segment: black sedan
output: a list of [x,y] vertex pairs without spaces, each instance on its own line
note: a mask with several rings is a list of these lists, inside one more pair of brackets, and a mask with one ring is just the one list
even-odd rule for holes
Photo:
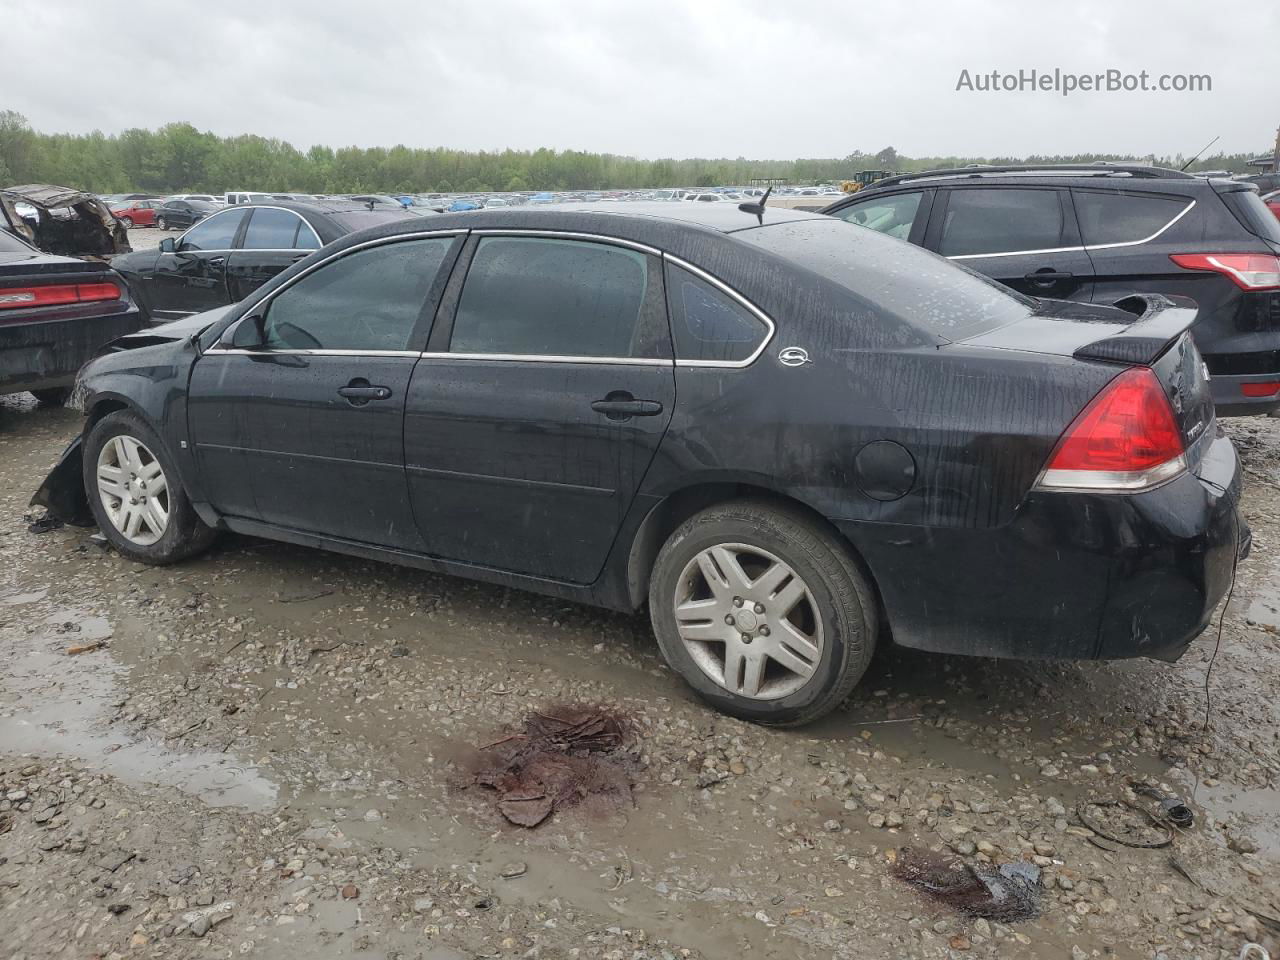
[[277,202],[218,207],[212,214],[179,237],[162,239],[160,247],[114,258],[113,266],[124,276],[148,316],[153,320],[172,319],[242,300],[272,277],[327,243],[352,232],[390,221],[417,220],[415,216],[399,207],[372,210],[365,205],[347,201]]
[[205,218],[222,209],[222,205],[208,201],[198,200],[170,200],[164,202],[155,208],[155,224],[160,230],[184,229],[192,226]]
[[0,394],[31,391],[41,403],[63,403],[67,398],[77,370],[105,344],[144,326],[121,278],[102,261],[71,258],[41,252],[4,230],[0,230]]
[[1236,509],[1240,483],[1236,451],[1217,425],[1201,360],[1187,332],[1195,306],[1151,295],[1126,302],[1132,310],[1030,300],[917,247],[825,216],[733,204],[639,204],[611,208],[498,209],[391,224],[344,238],[266,284],[240,304],[123,340],[81,373],[85,431],[37,495],[37,502],[85,508],[122,556],[153,565],[181,561],[230,530],[499,583],[627,611],[647,603],[659,644],[670,665],[707,701],[737,716],[774,724],[800,724],[833,709],[860,679],[878,642],[982,656],[1078,658],[1177,657],[1204,628],[1249,537]]

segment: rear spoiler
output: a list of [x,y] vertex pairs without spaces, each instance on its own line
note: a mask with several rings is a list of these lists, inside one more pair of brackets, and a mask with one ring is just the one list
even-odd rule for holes
[[1121,332],[1087,344],[1075,350],[1073,356],[1077,359],[1136,364],[1150,364],[1168,349],[1195,321],[1198,310],[1196,303],[1190,298],[1157,294],[1135,294],[1114,302],[1115,307],[1137,315],[1137,319]]

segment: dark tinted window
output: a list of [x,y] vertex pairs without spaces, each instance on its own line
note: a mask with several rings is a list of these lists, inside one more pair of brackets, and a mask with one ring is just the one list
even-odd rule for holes
[[879,314],[950,340],[963,339],[1028,317],[1036,303],[985,277],[920,248],[896,242],[833,217],[821,217],[737,232],[735,238],[782,256],[845,288]]
[[244,240],[242,246],[247,249],[273,250],[278,249],[293,249],[300,219],[298,215],[289,211],[271,208],[253,208]]
[[208,201],[196,200],[186,202],[189,208],[199,212],[210,213],[220,208],[217,205]]
[[0,228],[0,252],[9,253],[19,252],[24,253],[33,253],[32,249],[28,246],[20,241],[5,230]]
[[1257,236],[1280,243],[1280,221],[1254,191],[1235,191],[1221,195],[1224,202],[1244,227]]
[[667,265],[668,292],[676,359],[706,361],[739,361],[747,359],[768,335],[768,326],[754,314],[716,287],[675,265]]
[[319,249],[321,244],[315,231],[304,218],[299,217],[299,222],[293,245],[294,249],[306,250]]
[[231,248],[236,233],[245,214],[244,210],[229,210],[224,213],[206,218],[197,224],[183,236],[179,249],[185,251],[208,250],[226,250]]
[[405,350],[434,281],[452,242],[452,238],[430,238],[385,244],[351,253],[319,268],[279,294],[268,306],[265,326],[268,348],[287,349]]
[[1053,190],[1009,189],[952,189],[946,210],[939,250],[945,256],[954,256],[1051,249],[1062,245],[1063,217],[1058,192]]
[[878,198],[872,197],[839,211],[835,215],[852,223],[904,240],[908,239],[923,195],[920,191]]
[[1089,245],[1138,242],[1149,238],[1161,230],[1189,205],[1190,201],[1142,194],[1128,194],[1085,191],[1073,191],[1076,213],[1084,244]]
[[461,353],[605,357],[631,357],[647,283],[647,258],[639,252],[605,244],[546,238],[512,237],[486,237],[481,240],[466,279],[453,328],[450,350]]

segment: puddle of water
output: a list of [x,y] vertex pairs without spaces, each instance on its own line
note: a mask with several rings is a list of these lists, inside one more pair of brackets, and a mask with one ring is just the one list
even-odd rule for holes
[[1209,787],[1202,784],[1196,794],[1196,802],[1205,809],[1217,820],[1233,824],[1235,828],[1233,832],[1246,835],[1253,839],[1261,849],[1261,855],[1280,859],[1280,788],[1246,788],[1225,784]]
[[38,589],[38,590],[23,592],[7,592],[0,595],[0,605],[9,606],[16,606],[36,602],[43,599],[48,594],[48,589]]
[[213,806],[235,806],[261,812],[277,806],[278,786],[252,766],[241,763],[232,755],[208,751],[176,752],[153,740],[132,737],[108,724],[111,709],[122,700],[117,680],[126,671],[101,650],[76,656],[50,652],[42,647],[84,644],[109,637],[113,630],[105,619],[61,611],[49,617],[50,625],[72,624],[80,629],[53,632],[20,651],[26,641],[2,643],[13,653],[0,681],[0,751],[78,757],[97,770],[134,785],[157,784],[176,788]]

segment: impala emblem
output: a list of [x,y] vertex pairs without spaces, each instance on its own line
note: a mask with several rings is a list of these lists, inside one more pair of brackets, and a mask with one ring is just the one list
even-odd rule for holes
[[792,346],[782,349],[778,354],[778,358],[779,362],[786,366],[793,367],[801,366],[812,362],[806,350],[799,347]]

